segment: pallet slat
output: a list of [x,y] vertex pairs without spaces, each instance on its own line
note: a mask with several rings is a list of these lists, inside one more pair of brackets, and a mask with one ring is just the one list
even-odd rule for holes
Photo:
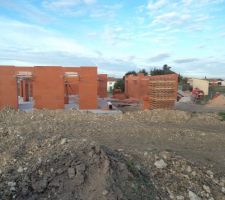
[[148,86],[149,106],[150,109],[163,108],[170,109],[173,107],[177,97],[178,75],[164,75],[162,76],[158,76],[150,77]]

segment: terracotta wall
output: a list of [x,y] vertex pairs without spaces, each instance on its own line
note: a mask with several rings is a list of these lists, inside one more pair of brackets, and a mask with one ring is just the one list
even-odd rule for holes
[[65,78],[66,83],[65,86],[65,93],[69,95],[79,95],[79,77],[73,77],[69,78]]
[[141,74],[141,73],[137,75],[130,75],[126,76],[125,81],[125,93],[128,98],[130,97],[138,99],[142,99],[144,97],[148,94],[148,84],[149,76],[144,76],[144,74]]
[[[29,87],[30,94],[29,94],[31,98],[33,96],[32,91],[33,93],[33,83],[32,79],[28,81],[24,80],[21,80],[20,85],[20,91],[19,96],[23,97],[24,101],[28,101],[29,100],[28,95],[28,93],[26,93],[27,89],[25,88]],[[28,66],[26,67],[17,67],[13,68],[15,69],[15,72],[16,74],[20,72],[32,72],[33,74],[34,70],[34,67]]]
[[69,95],[78,94],[79,96],[79,108],[82,109],[97,109],[97,67],[94,67],[84,66],[82,67],[77,68],[71,67],[67,67],[63,68],[65,73],[66,72],[76,72],[78,73],[78,77],[74,78],[70,78],[69,82],[71,87],[69,91]]
[[[79,94],[79,99],[80,109],[97,109],[97,82],[97,67],[80,67],[76,68],[72,67],[56,67],[46,66],[26,67],[0,66],[0,109],[8,105],[14,108],[18,108],[16,74],[19,72],[32,72],[33,74],[31,89],[33,95],[34,103],[34,107],[40,109],[44,108],[49,109],[64,109],[65,85],[65,81],[64,76],[65,72],[76,72],[80,75],[77,77],[69,78],[68,80],[71,86],[69,89],[69,94]],[[100,92],[102,96],[106,96],[103,88],[107,88],[105,83],[105,87],[101,86]],[[24,88],[26,87],[23,80],[21,84]],[[104,75],[104,81],[107,80],[107,76]],[[28,95],[22,95],[26,97]]]
[[[68,95],[78,95],[79,93],[79,77],[70,77],[72,78],[67,78],[65,79],[68,83],[67,87],[65,88],[65,92],[68,92]],[[77,72],[79,75],[80,69],[79,67],[63,67],[63,71],[66,72]]]
[[96,109],[97,107],[97,67],[80,67],[80,73],[79,92],[79,108],[82,109]]
[[17,89],[17,84],[15,75],[15,67],[11,66],[1,66],[0,69],[0,109],[4,108],[5,106],[9,106],[16,109],[18,108]]
[[44,108],[49,109],[64,109],[64,79],[63,74],[64,76],[63,69],[60,67],[34,67],[34,74],[33,95],[35,108],[42,109]]
[[98,96],[101,98],[106,98],[108,96],[107,91],[107,83],[108,79],[107,74],[98,74]]
[[143,104],[143,109],[168,108],[172,108],[173,107],[176,100],[177,95],[178,79],[178,75],[176,74],[165,75],[155,76],[144,76],[144,74],[138,74],[137,76],[133,75],[130,75],[125,78],[125,93],[128,98],[132,97],[141,100]]

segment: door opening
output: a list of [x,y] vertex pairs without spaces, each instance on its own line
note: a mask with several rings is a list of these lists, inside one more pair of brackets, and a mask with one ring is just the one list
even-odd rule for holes
[[16,76],[17,80],[18,99],[19,109],[20,110],[29,111],[27,110],[32,110],[34,105],[33,96],[32,78],[32,73],[30,72],[18,72]]

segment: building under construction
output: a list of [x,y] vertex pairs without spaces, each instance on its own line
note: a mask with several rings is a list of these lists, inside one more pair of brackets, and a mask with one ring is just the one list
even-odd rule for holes
[[63,109],[67,107],[76,107],[79,109],[97,109],[97,99],[98,97],[102,98],[107,97],[107,74],[97,74],[97,67],[72,67],[50,66],[20,67],[10,66],[0,66],[0,109],[7,106],[17,109],[27,105],[29,108],[46,109]]
[[140,99],[143,103],[143,109],[149,109],[166,108],[170,109],[174,107],[174,103],[175,103],[177,99],[178,81],[178,75],[176,74],[163,75],[153,76],[145,76],[144,74],[140,73],[141,74],[133,75],[129,75],[125,77],[125,93],[126,97],[131,98]]

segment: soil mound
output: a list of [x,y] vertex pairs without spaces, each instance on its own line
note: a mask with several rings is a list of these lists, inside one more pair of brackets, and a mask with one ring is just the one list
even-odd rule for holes
[[157,199],[156,192],[154,187],[149,178],[144,172],[137,168],[120,153],[114,151],[104,146],[87,146],[77,151],[73,151],[69,150],[65,151],[60,150],[50,155],[44,159],[40,159],[32,164],[26,169],[21,167],[15,169],[13,167],[4,172],[4,176],[0,176],[0,199],[16,199],[20,200],[25,199],[59,199],[68,200],[72,199],[83,200],[98,200],[105,199],[109,200],[126,199],[134,200],[139,199]]
[[209,101],[207,105],[205,106],[212,107],[221,106],[225,106],[225,96],[224,95],[220,95],[215,98]]

